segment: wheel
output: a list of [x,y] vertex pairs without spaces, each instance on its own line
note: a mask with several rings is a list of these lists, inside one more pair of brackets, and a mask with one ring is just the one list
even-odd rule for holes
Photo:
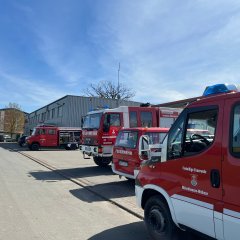
[[71,144],[70,150],[71,149],[72,150],[76,150],[77,148],[76,144]]
[[168,206],[162,201],[160,197],[156,196],[152,196],[146,203],[144,210],[144,220],[149,233],[154,240],[170,240],[174,238],[174,235],[176,231],[176,227],[172,219]]
[[36,151],[40,150],[39,149],[39,144],[37,143],[33,143],[31,146],[31,150]]
[[104,167],[110,164],[111,160],[111,158],[104,157],[106,158],[102,157],[98,157],[96,156],[94,157],[93,158],[93,159],[96,164],[97,165],[103,167]]

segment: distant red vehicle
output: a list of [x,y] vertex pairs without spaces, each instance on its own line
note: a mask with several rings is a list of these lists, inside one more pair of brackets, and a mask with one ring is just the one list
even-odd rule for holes
[[[148,136],[149,140],[149,144],[151,145],[151,150],[157,153],[159,149],[159,144],[161,144],[169,129],[167,128],[145,128],[129,128],[120,130],[118,135],[116,141],[113,151],[113,156],[112,171],[120,176],[124,176],[128,179],[135,179],[134,172],[135,169],[139,169],[140,165],[142,161],[139,156],[139,143],[140,137],[144,135]],[[156,158],[158,157],[156,153]]]
[[80,143],[81,135],[82,131],[81,128],[62,127],[50,126],[39,126],[35,128],[34,129],[31,135],[27,139],[27,144],[30,150],[38,150],[42,147],[53,147],[64,148],[68,150],[74,150],[78,148]]

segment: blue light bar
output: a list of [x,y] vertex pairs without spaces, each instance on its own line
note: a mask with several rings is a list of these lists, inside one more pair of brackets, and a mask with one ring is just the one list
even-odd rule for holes
[[225,84],[217,84],[215,85],[214,85],[206,87],[205,92],[204,90],[203,96],[206,96],[215,94],[224,93],[233,92],[237,92],[238,90],[236,86],[235,85]]

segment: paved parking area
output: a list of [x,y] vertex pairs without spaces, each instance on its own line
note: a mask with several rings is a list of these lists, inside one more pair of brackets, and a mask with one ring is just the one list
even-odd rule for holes
[[[126,180],[125,178],[120,179],[118,175],[113,174],[110,166],[103,168],[96,166],[92,159],[84,159],[80,151],[79,150],[71,151],[53,151],[49,150],[45,151],[41,150],[42,151],[22,151],[23,153],[40,160],[58,169],[58,172],[78,181],[85,186],[89,186],[89,189],[104,196],[105,198],[109,199],[118,204],[134,212],[143,217],[143,213],[142,209],[138,208],[136,204],[135,191],[135,187],[133,181]],[[60,179],[54,179],[53,174],[55,177],[54,170],[52,174],[47,171],[45,172],[33,172],[31,173],[36,179],[44,181],[49,181],[58,180]],[[75,197],[79,198],[84,201],[84,193],[88,190],[80,188],[79,190],[75,190],[71,192]],[[94,199],[87,200],[93,202],[97,200],[93,198]]]
[[[104,203],[105,200],[109,200],[119,206],[128,211],[133,213],[139,217],[143,217],[143,210],[137,207],[136,203],[134,182],[126,180],[125,178],[120,179],[117,175],[113,174],[110,166],[103,168],[95,165],[92,158],[88,159],[84,159],[80,151],[78,150],[71,151],[61,150],[53,150],[45,149],[38,151],[30,151],[26,148],[22,148],[15,144],[5,144],[5,149],[11,149],[11,151],[16,151],[34,160],[39,160],[47,166],[51,167],[52,171],[47,170],[34,170],[28,173],[36,180],[43,182],[53,182],[66,181],[66,177],[71,179],[81,186],[73,188],[69,191],[72,196],[84,202],[96,204]],[[202,239],[190,234],[184,234],[180,233],[179,235],[184,235],[179,239]],[[96,194],[89,194],[89,192],[98,193]]]

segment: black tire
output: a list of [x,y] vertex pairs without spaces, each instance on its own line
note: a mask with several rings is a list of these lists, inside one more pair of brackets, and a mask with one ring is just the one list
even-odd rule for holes
[[157,196],[154,196],[147,200],[144,210],[144,219],[146,227],[152,238],[152,239],[157,240],[170,240],[174,239],[176,232],[176,226],[173,221],[168,207],[161,199],[161,198]]
[[108,157],[103,158],[105,157],[100,157],[94,156],[93,159],[96,165],[100,166],[101,167],[105,167],[109,165],[111,161],[111,158],[106,158]]
[[71,149],[72,150],[76,150],[77,149],[77,145],[75,144],[71,144],[70,150]]
[[39,149],[39,144],[37,143],[33,143],[31,146],[31,150],[36,151],[40,150]]

